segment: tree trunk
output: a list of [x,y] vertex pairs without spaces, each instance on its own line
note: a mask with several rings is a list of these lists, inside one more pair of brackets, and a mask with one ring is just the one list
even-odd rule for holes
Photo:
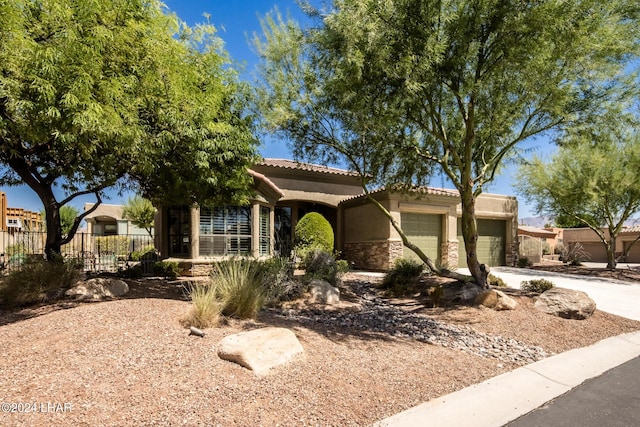
[[51,197],[47,197],[47,200],[42,200],[45,208],[46,230],[45,256],[48,261],[61,260],[62,228],[58,204],[52,194]]
[[607,253],[607,264],[606,268],[609,270],[616,270],[617,261],[615,256],[616,238],[612,235],[607,243],[606,247]]
[[488,278],[489,270],[485,264],[480,264],[477,254],[477,247],[478,235],[476,218],[475,213],[475,200],[472,189],[470,188],[461,190],[462,214],[462,218],[461,222],[462,228],[462,232],[466,253],[466,257],[467,265],[477,285],[483,288],[488,288]]

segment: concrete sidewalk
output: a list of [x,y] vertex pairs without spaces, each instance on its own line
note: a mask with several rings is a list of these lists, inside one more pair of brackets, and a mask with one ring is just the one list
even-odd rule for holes
[[[569,351],[498,376],[456,392],[432,400],[374,424],[375,427],[390,426],[404,427],[419,426],[457,427],[464,426],[497,427],[502,426],[537,408],[555,398],[570,391],[587,380],[598,376],[632,359],[640,357],[640,331],[606,339],[590,346]],[[638,393],[640,393],[640,383],[638,383]]]

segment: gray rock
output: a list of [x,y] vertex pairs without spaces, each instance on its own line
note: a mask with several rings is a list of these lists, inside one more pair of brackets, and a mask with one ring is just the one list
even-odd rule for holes
[[257,375],[267,375],[271,369],[288,362],[297,357],[304,354],[304,350],[293,332],[285,328],[267,327],[224,337],[219,344],[218,355],[221,359],[234,362],[253,371]]
[[89,280],[80,281],[73,287],[69,289],[65,292],[65,295],[81,301],[85,301],[89,300],[98,301],[110,298],[122,296],[129,292],[129,287],[126,282],[118,279],[110,278],[94,278]]
[[568,319],[582,320],[590,317],[595,310],[596,306],[595,301],[588,296],[585,292],[570,289],[560,288],[553,288],[546,291],[539,296],[534,305],[535,308],[545,313]]
[[451,305],[460,304],[465,305],[472,304],[477,296],[484,290],[472,282],[454,282],[452,283],[448,283],[442,286],[443,293],[439,304],[445,303],[442,305]]
[[330,305],[336,304],[340,302],[340,292],[338,288],[332,286],[327,282],[323,280],[315,279],[310,282],[311,301],[313,302]]

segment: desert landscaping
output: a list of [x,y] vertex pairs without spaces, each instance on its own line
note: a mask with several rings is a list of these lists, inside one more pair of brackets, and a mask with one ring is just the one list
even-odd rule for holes
[[[441,396],[553,354],[592,344],[604,338],[640,329],[640,323],[596,310],[587,320],[569,320],[544,314],[533,308],[534,295],[516,290],[505,290],[518,304],[515,310],[496,311],[478,306],[426,307],[420,298],[388,298],[374,287],[381,278],[351,271],[342,278],[342,302],[330,307],[297,300],[276,308],[263,309],[256,320],[227,319],[221,327],[205,329],[205,337],[194,336],[180,323],[191,307],[178,281],[165,281],[153,279],[129,280],[130,293],[109,301],[85,303],[66,301],[0,313],[0,328],[3,402],[21,404],[22,412],[2,413],[2,425],[103,426],[171,425],[270,426],[282,425],[365,426],[430,399]],[[282,327],[293,331],[304,349],[304,355],[261,376],[237,364],[218,358],[218,343],[228,335],[269,326]],[[627,273],[626,280],[639,281],[638,273]],[[612,274],[603,269],[589,274]]]

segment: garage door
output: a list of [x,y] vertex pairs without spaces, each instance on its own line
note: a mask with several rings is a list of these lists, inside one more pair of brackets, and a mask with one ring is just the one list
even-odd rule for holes
[[[631,247],[631,249],[626,259],[626,262],[635,263],[640,263],[640,241],[634,243]],[[632,242],[624,242],[625,251],[631,243]]]
[[[440,259],[440,253],[442,229],[442,215],[433,214],[401,213],[401,226],[403,231],[411,242],[420,248],[424,253],[435,261]],[[402,255],[406,258],[411,258],[418,259],[414,252],[405,247]]]
[[588,255],[581,261],[602,262],[607,262],[607,258],[606,247],[600,242],[587,242],[582,244],[583,249]]
[[[505,265],[506,229],[506,221],[501,220],[477,219],[478,233],[478,238],[477,249],[479,262],[491,266],[500,266]],[[460,261],[466,258],[460,218],[458,218],[458,229],[459,251]]]

